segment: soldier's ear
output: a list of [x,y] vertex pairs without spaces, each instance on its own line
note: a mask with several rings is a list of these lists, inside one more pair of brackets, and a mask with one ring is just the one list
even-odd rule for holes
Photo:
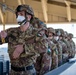
[[32,16],[31,15],[27,15],[28,20],[31,20]]

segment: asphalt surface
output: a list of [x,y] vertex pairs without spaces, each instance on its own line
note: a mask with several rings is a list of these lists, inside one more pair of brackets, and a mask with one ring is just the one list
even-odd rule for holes
[[61,66],[43,75],[76,75],[76,61],[74,62],[68,62]]

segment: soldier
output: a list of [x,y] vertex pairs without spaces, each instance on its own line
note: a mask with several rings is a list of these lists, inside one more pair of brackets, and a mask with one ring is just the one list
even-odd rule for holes
[[71,49],[70,42],[69,44],[68,37],[68,32],[64,31],[64,35],[63,42],[66,44],[68,52],[68,60],[71,55],[70,53]]
[[58,52],[58,66],[62,65],[62,45],[61,45],[59,40],[60,32],[59,34],[58,29],[55,29],[55,33],[53,42],[56,44]]
[[[16,17],[17,21],[20,26],[21,27],[11,28],[10,28],[4,31],[1,31],[0,36],[1,39],[0,40],[3,39],[5,39],[5,43],[6,41],[8,44],[8,50],[11,62],[11,70],[10,75],[36,75],[36,71],[34,66],[34,62],[35,62],[37,57],[40,56],[40,52],[41,53],[45,54],[46,53],[48,48],[48,44],[46,40],[44,39],[46,39],[45,34],[45,28],[39,28],[41,29],[35,28],[34,27],[31,22],[31,21],[34,17],[34,13],[32,9],[29,5],[19,5],[16,9]],[[3,43],[4,43],[4,42],[0,42]]]
[[70,45],[71,48],[70,53],[69,55],[71,55],[68,57],[73,58],[75,55],[75,44],[73,40],[72,41],[73,35],[74,34],[70,33],[68,35],[68,41]]
[[62,29],[58,29],[59,37],[59,42],[62,46],[62,59],[64,64],[67,60],[68,58],[68,49],[66,44],[63,39],[64,37],[64,30]]
[[48,39],[50,40],[50,44],[49,45],[52,52],[52,56],[51,54],[52,59],[52,63],[51,70],[52,70],[58,67],[58,51],[56,46],[53,41],[54,36],[55,34],[55,30],[54,29],[50,27],[51,28],[47,28],[47,33],[48,31],[47,36],[48,34]]
[[[40,53],[40,55],[37,59],[35,64],[36,72],[37,70],[37,75],[42,75],[47,72],[50,71],[51,67],[51,61],[52,63],[51,56],[51,52],[49,48],[49,46],[46,53]],[[47,29],[46,31],[47,28],[46,25],[40,20],[38,18],[34,17],[34,18],[31,22],[34,27],[38,29],[44,28],[46,33]],[[46,38],[47,42],[49,42],[47,38]],[[44,36],[46,37],[46,35]],[[48,45],[49,45],[49,44],[48,43]],[[40,50],[41,52],[41,49]]]

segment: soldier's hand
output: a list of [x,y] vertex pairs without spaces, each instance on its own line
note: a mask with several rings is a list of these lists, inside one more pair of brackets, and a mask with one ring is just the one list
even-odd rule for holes
[[13,53],[13,59],[19,58],[20,55],[23,51],[23,45],[17,45],[16,44],[15,49]]
[[1,38],[6,38],[7,34],[5,31],[1,31],[0,34]]

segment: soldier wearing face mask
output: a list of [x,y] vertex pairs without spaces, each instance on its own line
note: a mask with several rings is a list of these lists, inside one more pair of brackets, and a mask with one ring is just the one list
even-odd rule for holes
[[55,29],[55,33],[53,41],[54,43],[57,47],[58,53],[58,66],[62,65],[62,47],[60,43],[59,42],[59,38],[60,32],[58,32],[58,29]]
[[64,31],[64,36],[63,40],[66,44],[68,52],[68,60],[71,56],[70,52],[71,50],[71,46],[68,40],[68,32],[66,31]]
[[52,70],[58,67],[58,52],[56,44],[54,44],[53,39],[55,34],[55,30],[54,29],[50,27],[51,28],[47,28],[47,33],[48,31],[47,36],[48,34],[48,38],[50,41],[50,47],[52,51],[52,57],[51,55],[52,59],[52,65],[51,70]]
[[[34,13],[32,8],[28,5],[19,5],[16,9],[15,14],[16,12],[16,17],[17,21],[20,26],[15,28],[10,28],[4,31],[1,31],[0,34],[1,42],[0,44],[7,42],[8,44],[8,50],[10,58],[11,64],[11,70],[10,75],[36,75],[36,71],[34,65],[35,62],[37,57],[40,56],[40,53],[45,54],[46,54],[48,47],[48,42],[46,40],[45,33],[46,27],[42,27],[38,29],[39,28],[34,27],[32,23],[30,22],[32,21],[34,17]],[[2,41],[3,37],[5,40],[5,42]],[[36,23],[35,23],[36,25],[38,24]]]
[[67,62],[68,58],[68,47],[65,40],[64,39],[64,30],[62,29],[58,29],[57,31],[59,34],[59,42],[62,47],[62,57],[63,63]]
[[69,54],[69,58],[73,58],[75,55],[75,44],[73,40],[72,41],[73,35],[72,33],[69,33],[67,38],[71,49],[70,48]]

